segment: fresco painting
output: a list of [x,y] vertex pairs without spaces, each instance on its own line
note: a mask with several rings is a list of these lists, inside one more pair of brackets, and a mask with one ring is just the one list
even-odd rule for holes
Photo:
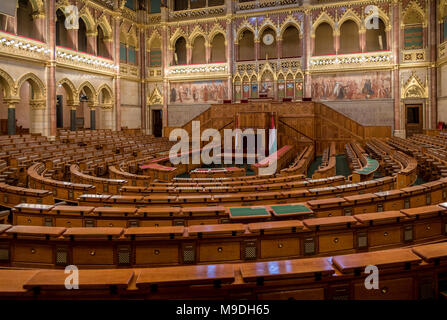
[[374,73],[352,74],[341,74],[313,76],[312,81],[312,96],[314,100],[326,101],[345,100],[358,100],[381,99],[392,99],[391,80],[391,72],[372,72]]
[[228,92],[227,83],[226,81],[218,80],[212,81],[188,82],[176,83],[174,82],[170,83],[170,98],[169,100],[171,104],[185,104],[208,103],[222,103],[222,100],[227,99]]

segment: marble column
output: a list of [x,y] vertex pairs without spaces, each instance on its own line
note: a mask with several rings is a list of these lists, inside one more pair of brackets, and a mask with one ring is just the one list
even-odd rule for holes
[[8,103],[8,135],[15,135],[16,133],[16,115],[15,110],[16,112],[16,106],[19,101],[18,99],[16,100],[7,100],[5,99],[4,101],[7,105]]
[[436,63],[437,57],[438,29],[436,9],[436,0],[431,0],[429,9],[430,11],[430,42],[430,60],[431,62],[429,70],[430,72],[430,103],[430,112],[429,129],[436,129],[437,125],[438,118],[437,113],[438,113],[437,92],[437,72]]
[[[120,62],[120,22],[119,18],[115,18],[114,27],[114,39],[115,43],[114,58],[114,62],[117,67],[113,82],[114,82],[115,98],[114,96],[115,106],[115,128],[117,131],[121,131],[121,102],[120,87],[121,89],[120,82],[120,68],[119,70]],[[115,0],[114,7],[114,11],[120,11],[119,6],[119,1]]]
[[334,36],[334,50],[336,55],[338,55],[340,48],[340,35],[339,31],[334,31],[333,38]]
[[392,49],[394,58],[394,62],[395,66],[392,72],[393,74],[393,82],[394,104],[394,134],[399,137],[405,137],[405,129],[401,127],[401,111],[400,72],[399,66],[400,60],[400,20],[399,5],[399,1],[395,0],[393,3],[393,13],[392,17],[393,23],[393,32]]
[[72,131],[76,131],[76,114],[77,106],[75,105],[71,105],[70,108],[70,130]]
[[88,33],[87,36],[87,53],[89,53],[93,55],[98,55],[97,40],[97,34],[96,32],[94,33]]
[[311,36],[311,18],[310,11],[306,9],[306,14],[304,15],[303,32],[304,37],[303,42],[303,52],[302,54],[303,58],[302,60],[304,73],[303,96],[303,98],[311,98],[312,94],[311,89],[311,83],[312,81],[310,71],[310,59],[313,54],[315,38],[313,34]]
[[67,33],[68,47],[72,49],[77,51],[78,49],[78,29],[67,29]]
[[96,130],[96,108],[97,107],[93,106],[91,107],[90,108],[90,129],[92,130]]
[[[192,64],[192,46],[188,44],[186,46],[186,64]],[[181,64],[180,62],[179,64]]]
[[207,64],[210,63],[211,59],[211,44],[205,44],[205,61]]
[[57,105],[56,90],[56,47],[56,29],[55,16],[56,12],[55,5],[56,0],[49,0],[48,11],[47,13],[48,17],[48,43],[50,51],[50,58],[47,64],[47,94],[49,113],[49,136],[55,137],[57,133],[57,113],[56,109]]
[[39,13],[39,12],[32,15],[33,21],[33,25],[34,29],[33,31],[35,39],[42,41],[45,41],[45,28],[46,24],[45,15],[44,13]]
[[[162,68],[163,86],[162,91],[163,89],[163,106],[162,117],[163,129],[168,126],[168,96],[169,98],[168,89],[168,82],[166,78],[166,74],[169,66],[169,59],[173,59],[173,52],[168,52],[169,41],[168,32],[169,32],[167,24],[168,18],[168,8],[162,6],[161,11],[162,37]],[[164,131],[163,134],[164,137]]]
[[260,42],[259,40],[255,40],[254,44],[255,48],[255,60],[259,60],[260,58]]
[[[226,19],[226,39],[225,43],[226,49],[226,60],[228,67],[228,94],[227,99],[233,100],[233,76],[234,62],[237,58],[236,53],[237,44],[234,44],[233,33],[233,24],[232,19]],[[227,0],[227,13],[232,11],[232,1]],[[235,55],[233,57],[233,45],[235,49],[234,52]]]
[[276,46],[277,59],[283,58],[282,57],[282,40],[283,39],[279,38],[277,40],[277,48]]
[[146,133],[147,129],[146,111],[147,105],[146,81],[146,52],[145,29],[139,29],[140,37],[140,67],[141,81],[140,85],[141,99],[141,128],[144,133]]
[[362,53],[366,51],[366,30],[364,29],[359,31],[359,44],[360,52],[362,52]]

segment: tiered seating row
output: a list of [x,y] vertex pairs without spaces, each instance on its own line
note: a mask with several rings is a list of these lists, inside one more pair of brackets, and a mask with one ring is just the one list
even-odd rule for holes
[[336,151],[335,142],[332,142],[329,148],[325,149],[322,158],[322,163],[319,168],[315,172],[312,177],[312,178],[316,179],[329,177],[337,175],[336,174]]
[[[316,300],[331,299],[354,299],[402,300],[438,298],[441,288],[437,284],[445,280],[447,253],[447,243],[437,243],[403,249],[389,250],[372,253],[361,253],[334,256],[329,258],[313,258],[294,260],[231,264],[186,266],[140,269],[105,269],[95,270],[81,269],[79,273],[79,290],[66,290],[66,282],[67,274],[62,270],[0,270],[0,295],[6,298],[23,299],[68,299],[79,298],[102,299],[106,298],[139,299],[192,299],[230,299],[236,297],[261,300],[288,299]],[[367,290],[364,285],[365,279],[364,269],[370,265],[376,265],[380,272],[379,289]]]
[[[172,194],[169,192],[166,194],[155,194],[150,190],[155,190],[155,187],[143,188],[137,188],[133,187],[131,192],[130,187],[122,188],[122,193],[131,194],[136,193],[136,195],[118,195],[114,196],[106,195],[93,195],[89,194],[83,195],[78,198],[78,203],[81,205],[102,206],[106,205],[121,206],[138,206],[142,207],[156,204],[158,206],[170,206],[174,205],[181,206],[213,205],[234,206],[249,206],[267,204],[277,204],[299,202],[315,199],[320,199],[338,196],[338,197],[371,192],[388,191],[394,188],[395,180],[391,177],[386,177],[371,181],[367,181],[355,184],[339,185],[327,187],[308,187],[300,181],[292,184],[295,190],[291,190],[289,184],[287,183],[289,190],[282,191],[284,184],[270,185],[256,185],[257,192],[252,191],[248,192],[240,191],[236,193],[226,192],[224,187],[221,193],[211,193],[206,194],[197,192],[197,188],[191,187],[189,191],[195,191],[195,194],[182,194],[184,193]],[[246,188],[238,186],[238,190],[251,189],[251,185]],[[320,180],[330,182],[331,178]],[[147,191],[150,195],[143,195]],[[188,193],[188,188],[184,190]]]
[[125,265],[132,266],[156,266],[196,263],[215,263],[311,256],[320,256],[406,246],[412,244],[444,239],[447,232],[447,203],[425,207],[350,216],[269,222],[207,225],[126,228],[110,227],[88,228],[40,227],[19,225],[15,226],[3,225],[0,231],[0,255],[4,266],[25,267],[56,267],[62,265],[73,264],[79,267],[108,267],[112,268]]
[[315,217],[319,218],[335,216],[347,216],[368,213],[399,210],[415,208],[442,203],[447,200],[447,181],[435,181],[419,186],[409,187],[404,189],[372,193],[359,194],[354,191],[354,195],[341,197],[316,200],[308,200],[304,202],[292,202],[288,204],[271,204],[252,207],[194,206],[159,206],[139,207],[128,205],[111,205],[116,199],[105,199],[101,196],[102,202],[98,201],[97,206],[86,205],[78,206],[48,206],[42,207],[25,204],[17,205],[13,211],[15,224],[40,226],[81,227],[120,227],[155,226],[180,226],[203,224],[219,224],[231,222],[243,222],[247,223],[261,221],[300,219]]
[[280,170],[281,174],[286,175],[293,175],[300,174],[307,175],[307,172],[309,167],[314,159],[314,156],[315,150],[313,145],[312,145],[305,147],[305,148],[298,156],[292,164],[287,168]]

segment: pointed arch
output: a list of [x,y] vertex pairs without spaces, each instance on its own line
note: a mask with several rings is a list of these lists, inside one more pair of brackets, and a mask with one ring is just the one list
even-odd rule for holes
[[98,25],[102,30],[106,41],[107,40],[112,40],[113,38],[113,31],[108,19],[107,18],[105,14],[102,14],[100,18],[98,20]]
[[80,85],[78,89],[78,94],[80,95],[84,90],[84,92],[87,96],[89,100],[89,104],[96,104],[97,102],[97,93],[94,87],[89,81],[85,81]]
[[24,82],[28,81],[32,87],[33,95],[32,99],[35,100],[41,100],[45,98],[46,94],[46,89],[44,84],[39,77],[32,73],[28,73],[23,75],[22,75],[16,83],[15,88],[17,94],[17,96],[20,91],[20,89]]
[[67,100],[74,103],[75,102],[77,102],[78,92],[72,81],[67,78],[63,78],[57,82],[57,86],[63,86],[68,96]]
[[[182,37],[186,40],[184,41],[188,41],[188,37],[185,32],[184,32],[182,28],[177,28],[173,35],[170,38],[170,47],[173,51],[175,47],[175,44],[180,37]],[[188,45],[188,42],[187,43]]]
[[[113,92],[109,85],[107,84],[103,84],[98,88],[97,93],[97,95],[96,99],[100,104],[111,105],[109,104],[113,105],[114,103],[114,97]],[[104,99],[101,100],[101,94]],[[104,93],[107,93],[105,96]]]
[[298,31],[301,39],[303,34],[300,26],[298,22],[295,20],[289,17],[282,25],[280,31],[279,38],[281,38],[282,39],[287,28],[291,27],[295,27]]
[[348,9],[342,17],[337,21],[338,30],[340,30],[341,26],[346,22],[350,20],[357,24],[357,26],[360,31],[364,29],[364,24],[363,24],[361,19],[352,9]]
[[11,98],[12,96],[16,96],[14,81],[10,75],[6,72],[4,70],[0,69],[0,84],[4,90],[4,98]]
[[416,1],[412,1],[407,7],[404,11],[402,17],[402,26],[408,25],[421,24],[425,27],[427,26],[427,22],[426,15],[425,11],[418,5]]
[[96,34],[96,25],[95,20],[92,15],[90,11],[87,6],[84,6],[79,12],[79,19],[82,19],[84,22],[87,28],[87,34],[92,34],[90,35]]
[[336,24],[334,20],[325,12],[322,12],[320,15],[312,25],[311,36],[315,38],[315,34],[316,30],[320,25],[321,24],[326,23],[330,25],[334,33],[335,33],[336,28]]
[[212,43],[213,40],[216,35],[221,34],[222,34],[225,40],[225,44],[227,41],[226,37],[226,33],[225,31],[220,24],[215,24],[211,30],[208,34],[208,39],[209,43]]
[[45,12],[44,4],[43,0],[29,0],[30,3],[34,12],[41,14]]
[[254,38],[254,40],[257,35],[257,33],[251,24],[246,21],[240,26],[240,27],[236,33],[236,36],[233,43],[238,44],[242,34],[246,31],[248,30],[249,31],[253,34]]
[[278,36],[278,32],[277,28],[274,24],[270,19],[266,19],[259,29],[258,30],[257,37],[254,39],[260,41],[262,37],[263,32],[267,29],[272,29],[274,33],[275,36],[275,40]]
[[153,42],[157,40],[161,42],[160,43],[161,45],[162,38],[158,30],[155,30],[150,36],[146,43],[148,49],[151,48]]
[[190,34],[188,38],[186,39],[189,43],[192,46],[194,42],[197,37],[202,36],[204,39],[206,44],[207,42],[208,44],[208,38],[206,34],[200,26],[196,26]]
[[382,20],[386,27],[386,31],[390,31],[391,29],[392,28],[390,19],[386,13],[379,7],[377,7],[377,11],[375,12],[371,10],[371,12],[365,16],[364,23],[363,22],[365,29],[366,27],[366,26],[370,21],[373,17],[374,13],[378,14],[378,18]]

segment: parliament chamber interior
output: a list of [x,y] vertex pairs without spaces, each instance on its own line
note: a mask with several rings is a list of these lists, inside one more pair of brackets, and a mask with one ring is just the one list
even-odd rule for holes
[[[447,0],[91,0],[9,0],[0,2],[0,300],[90,299],[317,300],[443,300],[447,299]],[[173,163],[173,156],[200,160]],[[226,161],[206,162],[204,153]],[[188,137],[179,149],[180,137]],[[77,274],[67,284],[71,271]]]

